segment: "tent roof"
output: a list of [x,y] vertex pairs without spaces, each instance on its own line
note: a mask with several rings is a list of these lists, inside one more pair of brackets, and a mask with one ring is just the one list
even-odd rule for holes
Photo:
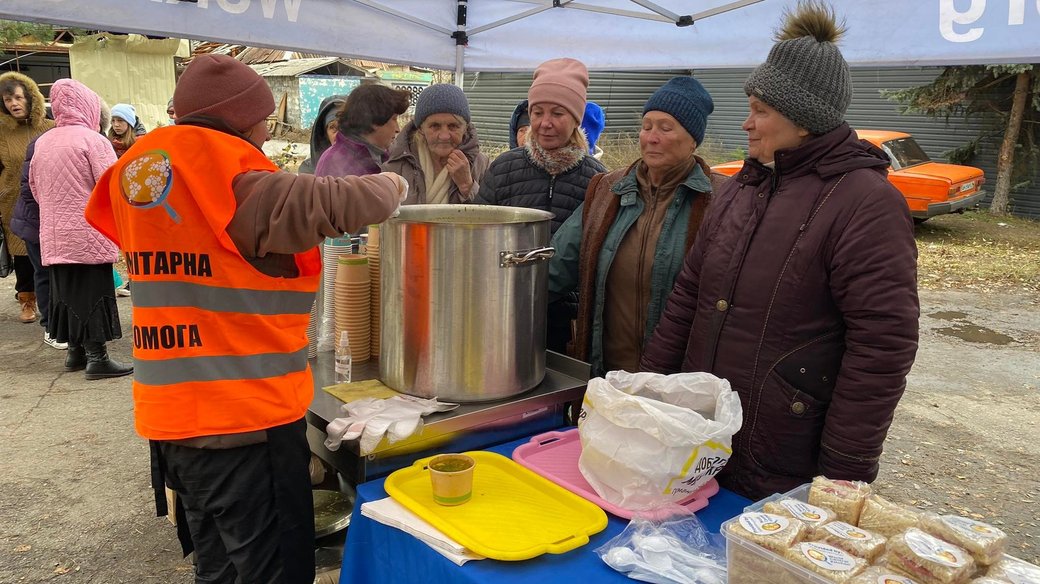
[[[750,66],[761,62],[767,55],[782,11],[797,0],[212,0],[153,0],[136,2],[129,11],[124,0],[2,0],[0,18],[41,21],[73,26],[174,36],[402,63],[434,68],[479,71],[529,70],[550,57],[569,56],[583,60],[591,69],[622,70],[647,69],[689,69]],[[1040,7],[1032,2],[956,2],[952,0],[831,0],[838,13],[847,20],[849,31],[841,45],[846,59],[853,65],[928,65],[1027,62],[1040,62]],[[456,38],[466,45],[456,52]],[[460,5],[465,24],[459,25]]]
[[367,72],[350,63],[345,59],[338,57],[327,57],[325,58],[305,58],[276,62],[259,63],[250,65],[258,74],[264,77],[298,77],[332,64],[339,63],[353,70],[361,76],[366,76]]

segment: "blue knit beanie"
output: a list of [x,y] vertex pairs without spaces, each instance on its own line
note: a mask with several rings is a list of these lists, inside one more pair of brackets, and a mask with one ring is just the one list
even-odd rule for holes
[[471,119],[468,101],[462,89],[453,84],[442,83],[431,85],[422,91],[416,100],[415,111],[413,120],[416,127],[420,127],[427,116],[436,114],[445,113],[457,115],[469,123]]
[[699,81],[692,77],[680,76],[669,80],[650,97],[644,107],[643,114],[652,111],[661,111],[674,117],[689,133],[699,146],[703,140],[708,116],[714,109],[712,98]]
[[136,125],[137,119],[135,109],[131,104],[119,103],[111,108],[111,113],[112,117],[118,117],[124,120],[132,128]]
[[591,101],[587,101],[583,118],[581,122],[581,126],[587,137],[590,149],[590,153],[594,153],[596,144],[605,126],[605,115],[603,109],[597,104]]

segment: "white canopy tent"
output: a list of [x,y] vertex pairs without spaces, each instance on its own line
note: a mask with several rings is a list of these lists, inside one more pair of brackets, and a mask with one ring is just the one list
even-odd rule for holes
[[[458,83],[464,71],[528,71],[546,59],[563,56],[578,58],[596,70],[692,69],[755,66],[766,57],[782,10],[797,0],[133,0],[1,0],[0,18],[39,21],[86,28],[200,39],[394,62],[456,71]],[[850,29],[842,44],[843,53],[852,66],[979,64],[1040,61],[1040,0],[830,0]]]

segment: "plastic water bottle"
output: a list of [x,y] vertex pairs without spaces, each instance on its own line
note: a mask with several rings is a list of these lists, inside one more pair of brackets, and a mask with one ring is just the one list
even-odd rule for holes
[[335,350],[335,381],[338,383],[347,383],[351,382],[352,370],[352,355],[349,343],[347,330],[342,332]]

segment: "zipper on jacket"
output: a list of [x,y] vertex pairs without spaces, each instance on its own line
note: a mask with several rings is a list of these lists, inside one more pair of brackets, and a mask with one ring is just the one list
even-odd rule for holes
[[548,194],[548,199],[550,203],[550,208],[554,192],[554,186],[556,178],[556,175],[550,175],[549,187]]
[[838,179],[812,213],[807,221],[799,227],[799,232],[788,253],[787,257],[775,282],[772,294],[769,301],[753,362],[751,381],[752,400],[751,417],[751,427],[744,437],[744,448],[749,454],[752,460],[756,460],[750,448],[751,441],[758,419],[758,410],[761,396],[769,370],[765,372],[762,382],[756,392],[755,381],[759,368],[759,360],[778,291],[780,285],[796,249],[804,234],[807,227],[826,203],[848,173],[845,173]]

